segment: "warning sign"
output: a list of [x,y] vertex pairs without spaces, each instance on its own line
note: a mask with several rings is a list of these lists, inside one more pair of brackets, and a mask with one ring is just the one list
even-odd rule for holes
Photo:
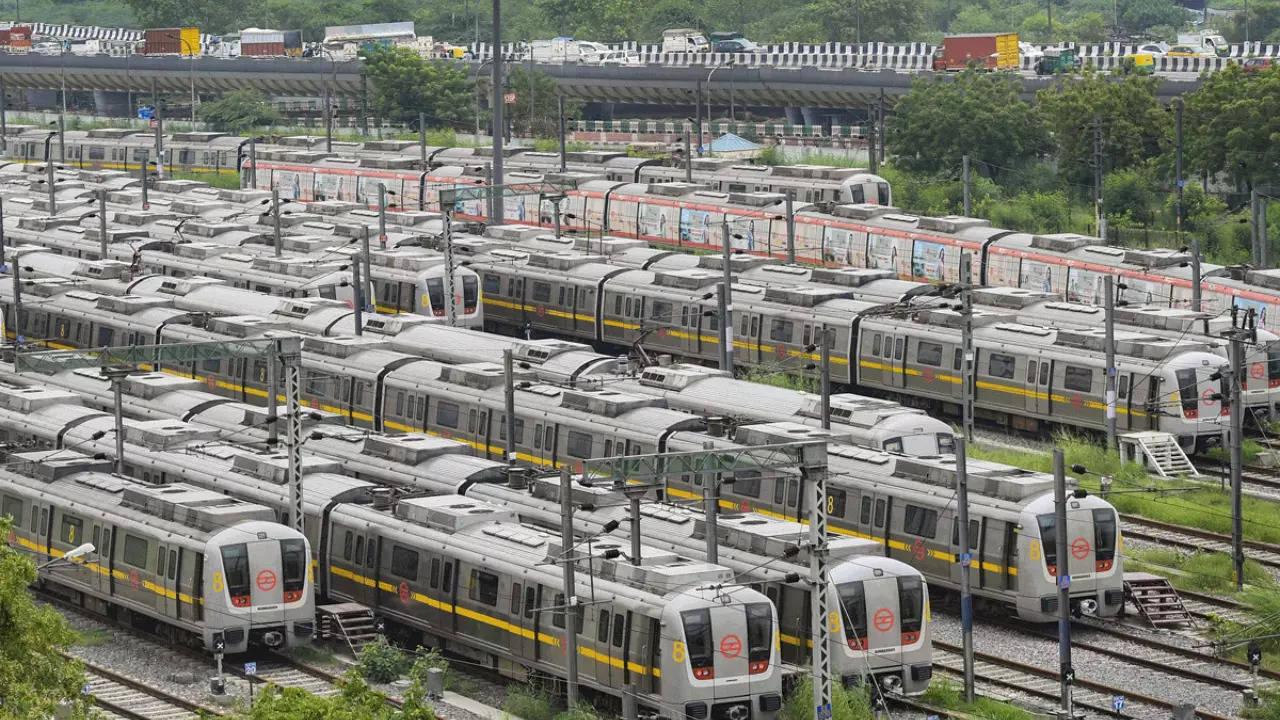
[[263,591],[269,591],[275,588],[277,581],[277,575],[271,570],[262,570],[257,574],[256,581],[257,587]]
[[1077,537],[1071,544],[1070,550],[1073,557],[1079,560],[1086,558],[1091,550],[1091,546],[1088,540],[1082,537]]
[[892,628],[894,624],[894,615],[893,611],[887,608],[880,608],[873,614],[873,624],[876,629],[882,632],[886,632]]
[[721,641],[719,646],[722,654],[728,658],[736,658],[741,654],[742,646],[742,642],[739,636],[731,634],[724,637]]

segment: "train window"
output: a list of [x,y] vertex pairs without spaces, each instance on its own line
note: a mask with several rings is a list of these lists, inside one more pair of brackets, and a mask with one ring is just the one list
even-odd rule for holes
[[702,310],[703,315],[702,316],[707,318],[708,324],[708,329],[711,331],[719,331],[719,315],[714,311],[708,308]]
[[565,618],[569,610],[565,607],[565,596],[561,593],[556,593],[554,603],[555,608],[552,613],[552,622],[554,627],[563,629],[566,625]]
[[786,482],[781,477],[774,480],[774,503],[777,505],[782,505],[785,500]]
[[416,581],[418,576],[418,552],[393,544],[390,570],[395,575],[411,581]]
[[[622,647],[625,636],[626,625],[624,616],[621,614],[615,614],[613,621],[612,638],[612,645],[619,648]],[[750,606],[748,606],[748,611],[750,610]]]
[[363,563],[364,553],[364,547],[365,537],[359,536],[356,541],[354,555],[355,564],[359,565]]
[[107,548],[104,548],[100,541],[101,539],[101,530],[99,526],[95,525],[93,529],[93,535],[92,542],[95,547],[99,556],[109,555],[110,554]]
[[[969,520],[968,539],[970,549],[977,549],[980,544],[980,524],[978,520]],[[959,535],[958,531],[960,523],[958,519],[953,522],[953,532],[951,542],[952,546],[959,546]]]
[[847,501],[847,494],[845,490],[841,489],[832,489],[828,491],[827,504],[827,512],[829,516],[839,518],[844,517]]
[[681,326],[685,327],[689,326],[689,309],[687,305],[681,305]]
[[404,412],[405,398],[405,394],[402,392],[397,392],[395,402],[395,415],[398,417],[402,417]]
[[444,567],[442,590],[446,593],[450,593],[453,591],[454,565],[452,562],[447,562]]
[[745,337],[750,337],[748,334],[748,330],[749,316],[744,313],[741,318],[740,325],[740,334]]
[[904,521],[904,531],[910,534],[932,539],[936,536],[937,514],[935,510],[923,508],[915,505],[907,504],[905,508]]
[[612,456],[612,440],[606,439],[604,443],[604,456],[607,457]]
[[1053,513],[1037,515],[1040,534],[1040,541],[1046,566],[1051,568],[1056,565],[1056,519]]
[[625,300],[625,316],[632,316],[632,307],[633,303],[632,298],[628,297]]
[[614,311],[615,316],[621,316],[623,311],[622,312],[623,296],[619,294],[615,296]]
[[500,276],[486,273],[483,277],[483,289],[486,295],[500,295],[501,280]]
[[650,312],[650,318],[668,322],[672,321],[673,312],[671,303],[662,301],[654,301],[651,303]]
[[48,508],[42,508],[40,511],[40,521],[39,532],[42,537],[46,535],[49,531],[49,512]]
[[878,528],[884,526],[886,509],[886,501],[883,499],[877,499],[875,502],[875,512],[874,525]]
[[760,327],[760,320],[759,316],[753,315],[750,319],[749,337],[754,338],[759,337]]
[[39,532],[39,527],[38,519],[39,517],[39,509],[33,505],[31,512],[30,528],[34,531]]
[[459,405],[447,402],[438,402],[436,408],[436,424],[442,426],[457,429],[459,420]]
[[173,580],[176,578],[177,570],[177,551],[172,549],[169,553],[169,560],[167,574],[168,579]]
[[83,522],[81,519],[63,514],[61,520],[61,524],[59,534],[59,538],[62,542],[74,545],[84,542],[83,533]]
[[943,348],[941,344],[929,342],[920,341],[917,346],[917,362],[921,364],[935,366],[941,366]]
[[411,420],[414,418],[415,414],[416,396],[410,396],[408,400],[408,411],[407,418]]
[[562,284],[558,289],[558,297],[557,304],[562,307],[565,306],[565,288]]
[[709,610],[705,608],[696,610],[684,611],[680,613],[690,663],[694,671],[695,677],[701,679],[710,679],[714,659],[713,652],[711,619]]
[[1036,381],[1038,365],[1037,361],[1032,360],[1028,362],[1027,370],[1026,383],[1029,385],[1034,385]]
[[881,343],[882,337],[878,332],[872,335],[872,348],[871,355],[874,357],[879,357],[881,350]]
[[532,618],[537,604],[537,594],[536,590],[533,586],[525,587],[524,596],[524,618]]
[[472,277],[464,277],[462,281],[463,289],[463,308],[465,313],[471,313],[475,311],[478,303],[477,280]]
[[482,571],[472,568],[469,598],[490,606],[497,606],[499,595],[499,577],[495,574]]
[[611,613],[606,608],[599,611],[597,627],[597,642],[603,644],[607,644],[609,639],[609,633]]
[[1118,397],[1121,401],[1127,399],[1128,395],[1129,375],[1121,374],[1118,380]]
[[885,359],[889,359],[891,357],[892,347],[892,339],[889,335],[885,335],[884,340],[883,351],[881,356]]
[[371,569],[376,567],[376,553],[377,545],[376,538],[371,538],[367,544],[367,550],[365,566],[366,567]]
[[157,569],[156,571],[157,577],[162,578],[165,576],[166,561],[167,553],[165,548],[159,547],[157,550]]
[[344,534],[343,551],[342,555],[344,560],[348,561],[352,561],[352,554],[354,538],[352,531],[348,530]]
[[428,399],[426,397],[419,398],[417,414],[416,416],[419,423],[425,422],[425,417]]
[[427,298],[434,315],[442,316],[446,314],[444,308],[445,301],[442,278],[432,278],[427,280],[426,286],[427,292]]
[[737,494],[753,498],[759,498],[761,490],[761,479],[759,473],[740,473],[735,479],[732,487]]
[[962,370],[963,352],[963,348],[955,348],[953,355],[953,370],[958,371]]
[[871,513],[872,497],[864,495],[861,499],[861,503],[859,521],[861,525],[869,525],[871,521]]
[[1116,542],[1116,516],[1114,511],[1110,509],[1094,509],[1092,513],[1095,535],[1095,562],[1109,562],[1114,559]]
[[304,389],[304,393],[311,396],[322,396],[323,394],[325,379],[319,373],[311,372],[305,373]]
[[475,432],[477,416],[477,411],[474,409],[470,409],[468,415],[468,419],[467,432],[474,434]]
[[900,576],[898,580],[899,600],[899,607],[901,619],[901,634],[910,635],[918,636],[922,626],[924,599],[922,579],[918,576]]
[[433,557],[430,562],[429,579],[430,588],[438,588],[440,579],[441,562],[438,557]]
[[1063,384],[1066,389],[1073,390],[1079,392],[1091,392],[1094,369],[1076,366],[1066,365],[1064,368],[1064,379]]
[[1014,377],[1016,362],[1016,357],[997,353],[992,353],[989,357],[988,373],[990,376],[1009,379]]
[[92,146],[88,148],[88,159],[93,160],[101,160],[105,159],[105,155],[104,148],[99,146]]
[[363,405],[363,401],[364,387],[364,383],[360,381],[354,381],[353,386],[354,391],[353,404],[358,407]]
[[1050,362],[1041,362],[1040,376],[1040,380],[1039,384],[1042,386],[1047,386],[1049,382],[1050,366]]
[[4,495],[0,504],[0,513],[9,516],[12,520],[13,524],[20,527],[22,519],[22,499]]
[[792,322],[780,319],[773,319],[771,323],[770,334],[770,339],[776,342],[791,342],[794,330]]
[[883,449],[888,452],[899,453],[903,453],[903,442],[901,437],[884,440]]
[[895,339],[894,348],[894,359],[899,361],[903,359],[904,339],[900,337]]
[[867,633],[867,618],[864,586],[862,581],[850,581],[841,583],[836,586],[841,608],[843,612],[846,641],[851,648],[861,649],[867,647],[863,641]]
[[[517,418],[514,422],[514,436],[515,434],[514,444],[518,445],[523,443],[523,420]],[[507,433],[507,426],[505,414],[500,420],[500,439],[505,441]]]
[[132,161],[139,162],[147,160],[149,149],[145,148],[133,148],[132,153]]
[[549,283],[535,281],[532,285],[531,299],[537,302],[546,302],[550,300],[551,292],[551,288]]
[[[227,591],[232,598],[242,597],[250,595],[250,582],[249,563],[247,547],[244,543],[222,546],[221,554],[226,581]],[[125,561],[129,562],[127,558],[130,536],[126,535]]]
[[787,482],[787,499],[786,501],[788,506],[798,506],[799,481],[794,479]]
[[98,344],[101,347],[108,347],[113,345],[114,333],[113,329],[105,327],[99,327]]
[[521,613],[521,604],[522,595],[520,583],[513,583],[512,586],[511,599],[510,614],[515,617],[519,617]]
[[573,457],[584,459],[592,457],[592,436],[586,433],[569,430],[568,434],[567,445],[567,453]]

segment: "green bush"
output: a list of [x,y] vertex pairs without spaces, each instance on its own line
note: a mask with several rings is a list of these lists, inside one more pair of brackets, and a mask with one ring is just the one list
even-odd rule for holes
[[[552,708],[552,699],[550,695],[545,689],[529,684],[509,686],[506,697],[502,704],[502,710],[510,715],[527,720],[555,720],[556,714]],[[573,712],[581,712],[579,709]]]
[[410,669],[412,662],[408,656],[399,649],[391,645],[382,637],[378,637],[375,641],[367,645],[362,649],[356,666],[362,676],[373,682],[388,683],[397,679]]
[[[832,689],[832,720],[873,720],[873,715],[867,687],[846,689],[838,682],[834,682]],[[800,683],[796,685],[786,699],[780,714],[781,720],[810,720],[813,716],[813,686],[811,676],[806,676]]]

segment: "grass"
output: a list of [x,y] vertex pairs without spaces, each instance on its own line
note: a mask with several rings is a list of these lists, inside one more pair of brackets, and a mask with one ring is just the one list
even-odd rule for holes
[[[873,716],[866,688],[845,689],[840,682],[834,682],[832,688],[832,712],[833,720],[872,720]],[[796,685],[788,696],[779,715],[780,720],[808,720],[814,716],[812,703],[813,693],[812,677],[806,675],[804,679]]]
[[774,372],[758,369],[753,369],[744,374],[743,379],[759,384],[812,393],[820,392],[818,378],[783,372]]
[[[1263,448],[1256,441],[1245,439],[1242,444],[1242,452],[1243,462],[1247,465],[1255,464],[1260,453],[1263,452]],[[1223,464],[1230,462],[1229,454],[1220,447],[1215,447],[1201,454]],[[1268,435],[1272,434],[1269,430]]]
[[114,634],[111,630],[104,628],[80,631],[77,634],[77,639],[75,645],[81,647],[95,647],[103,645],[113,639]]
[[290,656],[299,663],[314,665],[327,664],[334,662],[334,655],[332,651],[314,644],[292,646],[290,652]]
[[[1234,590],[1234,572],[1229,554],[1219,552],[1185,552],[1174,549],[1125,550],[1125,570],[1130,571],[1144,571],[1167,577],[1176,588],[1218,594],[1231,594]],[[1252,560],[1245,560],[1245,580],[1248,585],[1260,588],[1269,588],[1272,593],[1278,589],[1275,580],[1263,566]]]
[[1010,704],[983,697],[976,697],[974,703],[965,703],[962,687],[946,679],[934,679],[920,700],[932,705],[969,714],[976,717],[992,720],[1032,720],[1035,716],[1029,712]]
[[172,171],[168,173],[169,179],[193,180],[207,183],[213,187],[221,189],[239,189],[239,179],[236,175],[229,173],[222,173],[214,171]]
[[555,720],[557,713],[553,708],[551,695],[545,689],[529,684],[509,686],[501,708],[504,712],[524,720]]
[[[1068,474],[1077,478],[1082,488],[1095,491],[1099,488],[1099,475],[1110,475],[1114,477],[1113,490],[1148,490],[1143,492],[1113,494],[1105,497],[1119,512],[1138,515],[1153,520],[1199,528],[1228,535],[1231,530],[1230,494],[1211,485],[1184,492],[1174,489],[1188,486],[1185,482],[1148,476],[1138,464],[1130,463],[1122,466],[1117,455],[1088,440],[1073,435],[1060,435],[1055,440],[1064,451]],[[1249,497],[1243,497],[1243,513],[1246,533],[1250,539],[1280,544],[1280,524],[1277,520],[1276,503]],[[1043,472],[1052,472],[1052,458],[1048,453],[975,445],[968,450],[972,457]],[[1089,470],[1088,474],[1071,473],[1072,464],[1082,464]]]

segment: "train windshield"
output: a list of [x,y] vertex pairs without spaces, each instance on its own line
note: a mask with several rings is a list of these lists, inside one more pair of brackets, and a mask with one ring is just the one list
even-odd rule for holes
[[443,278],[431,278],[426,281],[426,285],[428,297],[431,307],[432,314],[438,316],[445,316],[445,311],[443,285]]
[[866,649],[867,645],[866,640],[867,630],[865,592],[862,581],[851,581],[837,585],[837,591],[843,613],[846,641],[851,649]]
[[465,277],[462,279],[463,287],[463,296],[464,312],[469,314],[476,310],[478,302],[478,285],[476,277]]
[[767,669],[771,654],[773,622],[772,609],[770,603],[751,603],[746,606],[746,615],[748,650],[748,658],[751,674],[762,672]]
[[302,590],[305,585],[306,571],[306,550],[304,541],[300,539],[286,539],[280,541],[281,551],[281,560],[283,579],[283,590],[289,592]]
[[1268,380],[1273,381],[1280,380],[1280,348],[1273,344],[1268,347],[1267,353],[1268,361]]
[[880,182],[876,184],[878,195],[878,204],[885,205],[890,205],[890,185],[886,182]]
[[711,618],[710,610],[703,609],[680,612],[690,662],[696,679],[714,679]]
[[922,629],[924,597],[923,584],[921,577],[900,577],[898,581],[899,599],[899,605],[901,620],[901,630],[905,642],[914,642]]
[[1197,389],[1196,371],[1193,367],[1175,371],[1182,411],[1187,412],[1193,412],[1197,410],[1199,397]]
[[955,440],[954,435],[947,433],[939,433],[937,436],[937,450],[938,454],[955,454]]
[[1056,517],[1052,514],[1042,514],[1037,517],[1040,533],[1040,541],[1046,565],[1052,572],[1056,565]]
[[221,554],[228,593],[234,598],[250,595],[250,580],[249,561],[246,543],[241,543],[221,547]]
[[1097,571],[1105,571],[1110,569],[1114,559],[1117,533],[1116,513],[1111,509],[1094,509],[1092,513],[1095,536],[1095,558]]

